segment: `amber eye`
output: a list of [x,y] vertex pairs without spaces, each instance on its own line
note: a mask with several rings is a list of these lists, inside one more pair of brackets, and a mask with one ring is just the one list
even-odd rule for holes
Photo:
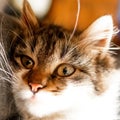
[[71,65],[67,64],[64,64],[60,65],[57,69],[57,73],[58,75],[63,77],[67,77],[71,75],[75,72],[75,68]]
[[27,69],[29,69],[33,68],[34,64],[34,62],[30,57],[26,56],[22,56],[21,58],[21,62],[23,66]]

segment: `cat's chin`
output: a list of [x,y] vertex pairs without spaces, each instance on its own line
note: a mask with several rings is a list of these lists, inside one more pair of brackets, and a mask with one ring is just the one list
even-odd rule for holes
[[79,86],[68,85],[67,88],[57,95],[51,92],[44,91],[42,90],[38,92],[38,93],[34,95],[30,90],[26,90],[19,92],[19,99],[17,96],[16,101],[17,105],[21,112],[26,113],[24,112],[31,114],[31,115],[36,117],[37,118],[45,118],[43,117],[48,116],[59,113],[63,113],[63,115],[66,111],[71,110],[74,108],[76,109],[80,100],[85,102],[86,104],[85,100],[88,100],[88,96],[84,96],[86,95],[81,92],[85,90],[87,94],[91,91],[88,87],[84,86],[78,87]]
[[[53,114],[58,112],[63,111],[68,108],[69,108],[69,104],[66,104],[67,102],[62,95],[58,96],[60,95],[56,96],[56,95],[49,92],[41,91],[35,94],[34,94],[30,91],[22,91],[20,101],[24,101],[21,103],[25,104],[23,106],[19,106],[19,108],[24,107],[23,111],[23,113],[25,109],[25,113],[26,112],[37,118],[42,118],[46,116],[53,115]],[[18,103],[19,105],[19,101],[18,99]]]

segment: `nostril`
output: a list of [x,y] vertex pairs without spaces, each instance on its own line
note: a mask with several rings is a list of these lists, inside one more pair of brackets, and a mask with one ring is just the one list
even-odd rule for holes
[[34,83],[29,83],[29,85],[31,89],[32,92],[35,93],[37,92],[44,87],[43,85]]

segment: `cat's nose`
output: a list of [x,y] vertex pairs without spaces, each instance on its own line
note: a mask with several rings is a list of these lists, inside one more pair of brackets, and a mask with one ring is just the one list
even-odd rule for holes
[[44,86],[40,84],[34,83],[29,83],[30,88],[33,93],[37,93],[40,89],[44,88]]

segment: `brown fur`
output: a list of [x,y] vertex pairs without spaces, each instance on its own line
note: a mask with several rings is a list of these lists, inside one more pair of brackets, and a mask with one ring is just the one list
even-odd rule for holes
[[[75,66],[80,66],[77,68],[78,70],[72,77],[71,75],[69,79],[74,78],[72,79],[78,78],[76,79],[80,78],[77,72],[82,71],[87,73],[92,77],[94,85],[95,85],[95,90],[102,92],[105,88],[103,84],[102,85],[103,81],[102,79],[104,75],[101,71],[105,72],[109,70],[113,65],[113,61],[109,54],[106,58],[106,54],[101,52],[100,54],[92,55],[92,53],[87,52],[92,49],[93,45],[84,46],[81,41],[78,43],[79,35],[80,34],[75,35],[70,42],[68,41],[70,36],[70,32],[68,32],[62,28],[53,25],[39,24],[39,26],[37,20],[31,8],[29,5],[26,0],[25,0],[23,10],[23,15],[21,20],[22,22],[22,27],[24,31],[19,35],[23,37],[22,38],[19,42],[19,44],[16,44],[16,48],[13,44],[14,53],[12,50],[11,52],[15,57],[14,59],[20,62],[18,63],[19,67],[23,67],[19,60],[22,54],[24,54],[30,56],[35,62],[35,64],[32,70],[25,75],[23,77],[27,85],[30,82],[43,84],[45,87],[44,89],[50,88],[51,90],[54,85],[56,89],[53,88],[53,91],[57,91],[58,88],[61,89],[60,87],[66,85],[65,82],[61,83],[61,81],[66,81],[60,79],[64,79],[66,78],[61,78],[56,76],[54,71],[48,70],[48,65],[50,69],[51,68],[51,64],[54,63],[54,62],[56,58],[55,54],[57,54],[61,60],[62,61],[66,62],[65,58],[63,58],[67,56],[65,56],[69,51],[69,50],[79,44],[79,48],[74,49],[70,55],[69,58],[66,58],[69,64],[74,64],[74,67]],[[88,66],[93,66],[95,67],[92,72],[94,71],[94,78],[91,74]],[[88,62],[81,65],[80,61],[84,60],[86,56],[88,56],[86,61]],[[79,74],[83,74],[83,79],[84,77],[84,73],[79,73]],[[26,26],[26,30],[24,30],[24,26]],[[74,63],[74,62],[78,62],[78,64],[75,64]],[[86,42],[84,41],[85,44],[87,44],[87,40]],[[81,76],[80,79],[82,79]],[[100,45],[101,47],[101,42]],[[98,52],[99,54],[99,49]]]
[[[25,114],[25,116],[30,116],[30,120],[33,116],[27,112],[20,104],[25,104],[18,95],[19,93],[24,87],[35,94],[35,91],[32,91],[30,84],[40,84],[42,87],[37,90],[37,92],[42,91],[46,91],[51,93],[56,96],[62,92],[66,88],[69,83],[80,86],[85,81],[91,82],[94,87],[94,91],[93,92],[97,95],[101,95],[106,90],[106,86],[104,83],[104,78],[110,70],[115,67],[114,62],[114,58],[109,54],[108,50],[104,52],[104,49],[106,42],[99,40],[90,39],[88,35],[90,31],[85,32],[81,35],[79,31],[75,33],[71,40],[70,38],[72,31],[69,31],[61,27],[49,24],[45,24],[41,22],[39,23],[32,10],[27,0],[24,0],[23,12],[20,19],[16,24],[17,28],[13,27],[16,34],[11,33],[12,38],[8,44],[6,40],[7,47],[7,51],[8,54],[9,62],[12,67],[13,72],[16,74],[17,79],[13,80],[15,83],[12,85],[15,102],[21,115]],[[75,69],[73,73],[67,76],[63,76],[59,75],[58,70],[63,64],[67,65],[73,69]],[[28,59],[27,63],[23,64],[22,60],[24,56],[27,60]],[[29,67],[26,67],[29,63],[33,65]],[[103,40],[107,41],[107,38]],[[21,76],[21,72],[23,72],[22,74]]]

